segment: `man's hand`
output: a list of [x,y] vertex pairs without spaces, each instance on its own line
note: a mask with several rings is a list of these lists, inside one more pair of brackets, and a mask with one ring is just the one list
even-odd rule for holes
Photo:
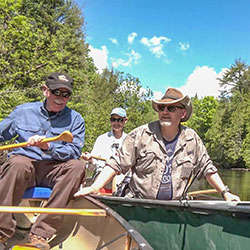
[[48,150],[49,146],[49,143],[47,142],[42,142],[42,140],[46,137],[44,136],[35,135],[33,136],[32,136],[28,139],[27,144],[28,148],[30,146],[35,146],[41,148],[43,150]]
[[85,196],[89,194],[97,194],[98,192],[99,191],[95,188],[91,186],[89,187],[81,187],[78,192],[77,191],[74,195],[74,197],[78,197]]
[[84,152],[86,153],[82,153],[81,158],[86,161],[89,161],[91,164],[93,161],[91,154],[88,152]]
[[224,199],[227,201],[232,202],[236,201],[234,202],[240,202],[241,201],[239,197],[238,196],[233,194],[229,192],[226,192],[224,195]]

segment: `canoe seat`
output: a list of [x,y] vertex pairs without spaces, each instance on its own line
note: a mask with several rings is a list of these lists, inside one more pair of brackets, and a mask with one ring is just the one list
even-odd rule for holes
[[[50,197],[52,190],[51,188],[45,187],[41,187],[37,186],[35,187],[27,188],[19,204],[19,206],[24,207],[44,207],[44,206],[47,202],[49,197]],[[38,214],[39,213],[32,213],[34,214],[28,213],[25,213],[21,214],[14,214],[15,219],[17,222],[16,228],[21,232],[20,235],[22,235],[24,228],[27,233],[31,228],[32,224],[36,221]],[[17,247],[12,249],[31,249],[29,248],[21,248],[21,246],[15,246]],[[37,248],[32,248],[35,249]]]
[[32,188],[28,188],[25,192],[23,196],[23,199],[48,199],[50,197],[52,190],[51,188],[47,187],[30,187]]

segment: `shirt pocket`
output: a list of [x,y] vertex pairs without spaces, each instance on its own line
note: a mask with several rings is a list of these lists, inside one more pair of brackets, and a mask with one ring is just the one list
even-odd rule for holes
[[187,156],[186,156],[181,159],[177,160],[177,170],[179,173],[181,179],[185,180],[189,178],[195,166],[192,158],[191,158]]
[[144,176],[150,174],[154,171],[155,167],[155,162],[156,156],[154,152],[150,151],[141,151],[139,155],[139,159],[137,161],[135,165],[138,167],[136,167],[139,171],[138,175],[140,172],[142,176]]
[[16,129],[17,129],[18,139],[19,142],[24,142],[28,140],[31,136],[38,135],[43,135],[43,132],[40,127],[36,125],[30,124],[25,125],[19,124]]

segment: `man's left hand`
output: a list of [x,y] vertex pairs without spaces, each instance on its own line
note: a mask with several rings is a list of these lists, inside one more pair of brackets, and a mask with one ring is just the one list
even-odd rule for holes
[[74,197],[78,197],[83,196],[90,194],[97,194],[98,192],[98,190],[91,186],[87,187],[81,187],[79,191],[74,194]]
[[233,194],[229,192],[228,192],[224,194],[224,198],[226,201],[233,202],[240,202],[241,201],[239,197],[238,196]]

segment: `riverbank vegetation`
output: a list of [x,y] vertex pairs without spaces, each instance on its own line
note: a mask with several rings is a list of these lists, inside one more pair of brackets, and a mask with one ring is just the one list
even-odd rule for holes
[[[149,88],[143,89],[139,79],[128,74],[111,69],[106,69],[100,74],[95,66],[92,59],[89,55],[89,45],[85,42],[86,27],[83,13],[73,1],[55,0],[48,1],[40,0],[7,0],[0,2],[0,46],[1,50],[0,61],[0,120],[5,117],[19,104],[26,102],[43,100],[42,96],[41,87],[45,82],[46,76],[54,71],[61,71],[67,73],[74,78],[74,87],[73,96],[68,105],[82,114],[86,123],[86,139],[84,149],[90,151],[97,136],[109,130],[109,114],[112,108],[119,106],[126,109],[129,120],[126,126],[127,132],[140,125],[157,119],[157,115],[151,107],[152,92]],[[221,86],[226,88],[219,98],[207,97],[200,99],[196,96],[192,100],[194,108],[193,116],[186,124],[196,130],[205,143],[212,158],[216,164],[224,168],[241,167],[250,167],[250,131],[249,118],[250,76],[248,64],[240,59],[236,59],[220,80]]]

